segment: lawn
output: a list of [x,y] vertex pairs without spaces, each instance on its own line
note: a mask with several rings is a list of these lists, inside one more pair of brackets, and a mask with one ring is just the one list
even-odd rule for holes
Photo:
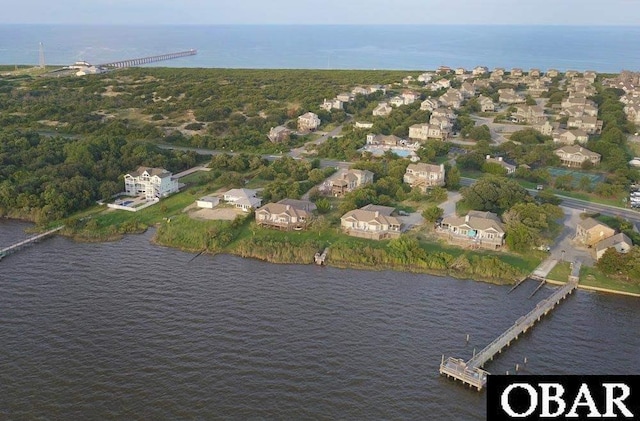
[[[615,278],[607,276],[595,267],[590,267],[582,266],[580,276],[579,284],[581,285],[608,289],[616,291],[635,293],[640,294],[640,283],[627,281],[622,279]],[[570,262],[559,262],[548,275],[548,279],[550,279],[562,282],[566,282],[570,273]]]

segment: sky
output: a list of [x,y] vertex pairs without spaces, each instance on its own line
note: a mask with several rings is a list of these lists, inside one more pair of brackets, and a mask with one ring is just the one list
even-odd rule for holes
[[74,0],[9,0],[3,4],[0,16],[0,23],[107,24],[516,24],[539,25],[640,25],[640,0],[314,0]]

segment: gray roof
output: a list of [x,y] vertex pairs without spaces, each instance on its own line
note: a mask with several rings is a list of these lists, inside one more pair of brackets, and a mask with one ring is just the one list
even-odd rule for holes
[[623,233],[619,233],[611,237],[605,239],[597,243],[595,247],[597,252],[600,251],[605,250],[608,248],[612,247],[617,244],[622,243],[627,243],[631,248],[632,244],[631,239]]

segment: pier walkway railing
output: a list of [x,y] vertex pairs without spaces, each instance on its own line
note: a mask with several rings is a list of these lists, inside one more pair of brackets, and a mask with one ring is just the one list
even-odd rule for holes
[[492,359],[513,341],[532,327],[545,315],[554,309],[557,305],[578,287],[578,276],[580,268],[580,262],[576,262],[572,267],[573,271],[567,283],[558,289],[549,297],[539,302],[533,310],[521,317],[503,333],[478,353],[474,353],[473,357],[466,362],[461,359],[450,357],[446,359],[443,355],[440,367],[440,374],[451,377],[480,390],[486,385],[486,380],[489,373],[481,368],[488,361]]
[[64,225],[56,228],[27,239],[0,250],[0,259],[14,253],[24,247],[39,241],[56,233],[64,228]]

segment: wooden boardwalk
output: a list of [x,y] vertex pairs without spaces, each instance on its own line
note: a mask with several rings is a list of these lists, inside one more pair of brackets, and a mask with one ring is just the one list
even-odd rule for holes
[[[459,380],[466,384],[481,390],[485,386],[488,373],[480,367],[500,353],[521,335],[531,328],[545,315],[554,309],[559,303],[576,289],[578,285],[577,276],[570,276],[568,282],[557,290],[549,297],[539,302],[533,310],[521,317],[501,335],[466,362],[460,359],[450,357],[445,360],[444,355],[440,366],[440,374]],[[579,274],[580,263],[578,261],[574,266]]]
[[56,233],[64,228],[64,225],[56,228],[27,239],[0,250],[0,260],[5,257],[16,252],[26,246],[30,245],[39,241]]

